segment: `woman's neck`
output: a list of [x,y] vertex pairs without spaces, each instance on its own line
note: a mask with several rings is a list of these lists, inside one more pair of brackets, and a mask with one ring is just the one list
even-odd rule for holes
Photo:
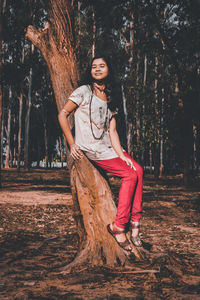
[[105,92],[105,87],[106,89],[105,83],[93,82],[93,91],[95,95],[104,101],[107,101],[106,93]]
[[105,91],[105,86],[106,88],[105,83],[93,82],[93,88],[97,89],[100,93],[104,93]]

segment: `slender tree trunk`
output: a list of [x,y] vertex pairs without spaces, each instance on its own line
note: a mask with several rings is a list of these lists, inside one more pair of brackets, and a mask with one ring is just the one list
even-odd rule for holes
[[152,144],[150,144],[149,155],[149,160],[150,170],[150,174],[154,173],[153,172],[153,163],[152,158],[153,160],[152,155]]
[[200,122],[198,119],[196,122],[196,171],[198,172],[200,169]]
[[63,168],[64,154],[62,141],[62,137],[60,136],[59,135],[59,140],[58,140],[60,152],[60,156],[61,166]]
[[[30,117],[32,102],[32,83],[33,71],[31,66],[29,73],[29,85],[27,103],[27,109],[25,121],[25,135],[24,152],[24,166],[27,171],[30,167],[30,151],[29,147],[30,139],[29,141],[30,127]],[[34,50],[34,47],[32,44],[31,50],[32,54]]]
[[[3,48],[4,44],[3,37],[3,19],[6,9],[6,0],[0,0],[0,134],[2,131],[2,124],[3,106],[3,87],[2,80],[3,62],[3,52],[4,52]],[[3,159],[2,158],[2,154],[3,148],[1,148],[0,151],[0,188],[1,186],[1,171],[2,163],[1,163]],[[2,134],[0,137],[0,145],[3,145],[3,140],[2,142],[3,136]]]
[[21,156],[21,143],[22,127],[22,118],[23,102],[23,95],[21,91],[19,98],[19,121],[18,138],[18,145],[17,162],[17,168],[18,172],[20,170]]
[[[65,268],[65,272],[80,266],[82,264],[101,265],[106,264],[113,266],[118,263],[124,264],[128,262],[127,253],[117,245],[117,243],[110,236],[106,229],[107,224],[114,220],[116,211],[111,192],[107,183],[85,156],[81,160],[75,161],[71,171],[71,187],[75,210],[74,214],[78,227],[78,232],[81,240],[80,247],[80,251],[75,260]],[[43,30],[38,30],[32,26],[28,27],[26,35],[40,50],[47,63],[51,77],[58,109],[59,112],[66,101],[68,96],[77,85],[78,75],[76,62],[73,45],[72,18],[71,20],[72,10],[70,0],[60,0],[56,1],[50,0],[49,13],[50,21]],[[138,251],[134,248],[135,255],[140,256]],[[70,121],[72,127],[74,122]]]
[[128,152],[131,157],[133,154],[133,147],[132,143],[133,131],[133,126],[132,122],[128,122],[128,129],[127,138],[127,142]]
[[6,154],[5,163],[5,167],[7,170],[10,166],[9,162],[10,160],[10,141],[11,125],[11,107],[12,95],[12,91],[10,86],[9,91],[9,104],[8,113],[7,130],[6,147]]
[[46,168],[48,168],[49,158],[48,142],[47,126],[46,121],[44,121],[44,136],[45,152],[45,160]]
[[4,109],[2,109],[2,120],[0,128],[1,126],[1,143],[0,148],[1,146],[0,152],[0,156],[1,160],[0,164],[1,164],[0,168],[4,169],[2,168],[4,167],[3,164],[3,147],[4,131]]
[[190,117],[188,116],[187,118],[186,115],[183,119],[183,123],[184,122],[182,125],[184,134],[184,171],[184,184],[185,186],[189,186],[190,182],[190,158],[192,147],[192,121]]
[[153,152],[154,160],[154,178],[157,180],[159,176],[159,137],[158,139],[159,134],[158,129],[159,125],[158,122],[159,118],[158,101],[158,58],[159,57],[155,56],[155,73],[154,86],[154,90],[155,108],[155,116],[156,116],[155,120],[155,124],[154,135],[155,133],[154,142]]
[[147,74],[147,56],[145,53],[144,62],[144,71],[143,86],[145,87],[146,86]]
[[162,88],[162,92],[161,107],[160,125],[161,138],[160,139],[160,174],[158,175],[162,176],[163,174],[163,170],[164,164],[163,166],[164,146],[163,133],[164,129],[163,131],[164,115],[164,88]]
[[92,57],[96,56],[95,55],[95,51],[96,37],[96,22],[95,15],[94,6],[92,6],[92,16],[93,26],[92,30],[93,28],[92,35]]
[[125,127],[126,133],[125,131],[126,137],[126,146],[128,146],[128,120],[127,105],[127,100],[124,92],[124,88],[122,84],[122,92],[123,106],[125,121]]
[[40,160],[41,156],[40,155],[40,144],[38,139],[37,148],[37,168],[41,167],[40,166]]
[[[21,88],[19,99],[18,97],[19,103],[19,114],[18,119],[19,117],[18,134],[18,143],[17,160],[17,170],[20,171],[21,155],[21,143],[22,127],[22,119],[23,103],[23,94],[22,85]],[[23,65],[24,62],[24,47],[22,50],[22,56],[21,61]]]

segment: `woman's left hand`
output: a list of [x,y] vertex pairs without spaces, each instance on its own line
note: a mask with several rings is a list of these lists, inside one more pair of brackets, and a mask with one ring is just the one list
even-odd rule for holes
[[131,159],[127,157],[124,155],[119,157],[121,158],[121,159],[126,162],[127,166],[128,165],[136,171],[136,169]]

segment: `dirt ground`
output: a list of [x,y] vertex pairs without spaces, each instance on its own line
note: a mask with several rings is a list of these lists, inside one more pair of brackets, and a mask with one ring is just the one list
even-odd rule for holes
[[[131,269],[118,268],[110,269],[105,267],[83,268],[77,273],[63,275],[59,272],[60,268],[73,260],[78,250],[78,239],[72,213],[73,206],[69,184],[69,176],[66,170],[47,170],[35,169],[30,172],[11,170],[2,170],[2,188],[0,192],[0,296],[0,300],[21,299],[110,299],[200,299],[200,235],[199,231],[200,189],[197,185],[187,189],[183,188],[180,177],[161,178],[156,184],[150,176],[145,176],[144,189],[144,212],[142,222],[142,238],[144,242],[151,246],[149,251],[146,250],[145,258],[141,261],[136,261]],[[110,178],[112,189],[116,198],[119,186],[119,180],[115,178]]]

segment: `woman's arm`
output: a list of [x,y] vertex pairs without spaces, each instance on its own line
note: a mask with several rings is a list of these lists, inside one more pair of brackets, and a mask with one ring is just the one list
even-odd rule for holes
[[119,136],[116,129],[116,121],[114,117],[113,117],[110,122],[109,132],[110,136],[111,143],[113,147],[113,148],[119,157],[124,161],[132,168],[135,170],[137,170],[136,169],[133,164],[132,160],[125,156],[122,148],[121,145],[120,141]]
[[82,157],[83,154],[82,153],[79,147],[75,143],[75,141],[73,135],[72,135],[68,120],[69,119],[67,119],[71,112],[77,108],[77,104],[70,100],[69,99],[63,108],[60,112],[58,116],[58,119],[62,130],[65,136],[70,147],[70,151],[72,156],[74,159],[78,159]]

